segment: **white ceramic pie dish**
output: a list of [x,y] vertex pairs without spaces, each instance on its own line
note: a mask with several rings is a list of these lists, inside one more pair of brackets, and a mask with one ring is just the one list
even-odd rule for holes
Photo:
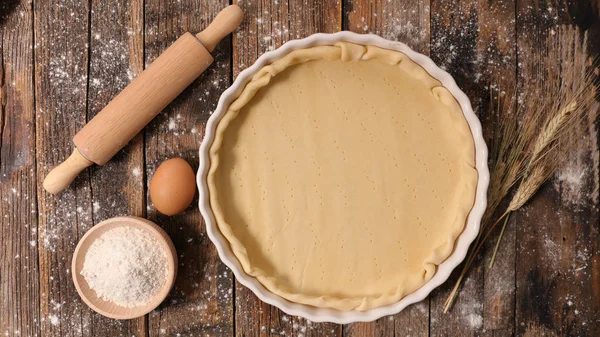
[[[300,316],[316,322],[326,321],[341,324],[363,321],[372,321],[381,317],[398,313],[408,305],[424,300],[432,290],[446,281],[455,267],[463,261],[470,245],[478,233],[481,219],[486,207],[486,194],[489,181],[489,171],[487,165],[487,149],[482,133],[480,121],[473,112],[469,99],[458,87],[450,75],[435,65],[429,57],[415,52],[403,43],[386,40],[376,35],[364,35],[347,32],[340,32],[333,34],[314,34],[304,39],[290,41],[277,49],[263,54],[252,66],[241,72],[232,85],[221,95],[216,109],[207,122],[206,131],[199,152],[200,163],[197,175],[197,182],[199,190],[199,207],[206,224],[208,236],[215,245],[220,258],[233,272],[237,280],[254,292],[259,299],[280,309],[288,314]],[[282,57],[291,51],[321,45],[331,45],[343,41],[366,45],[374,45],[382,48],[399,51],[405,54],[422,67],[433,77],[437,79],[451,92],[458,102],[470,127],[475,142],[475,165],[478,172],[478,180],[474,205],[468,217],[465,228],[456,241],[454,251],[437,269],[433,278],[416,291],[404,297],[396,303],[363,311],[341,311],[333,309],[315,307],[291,302],[269,291],[253,277],[246,274],[238,260],[231,250],[230,245],[218,228],[210,203],[207,181],[207,175],[210,164],[209,149],[213,142],[217,125],[229,106],[238,96],[252,76],[264,66]]]

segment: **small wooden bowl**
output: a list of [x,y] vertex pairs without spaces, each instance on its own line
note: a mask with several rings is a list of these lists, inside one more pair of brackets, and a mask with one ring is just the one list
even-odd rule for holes
[[[107,317],[115,319],[130,319],[142,316],[153,310],[161,304],[167,296],[174,284],[177,272],[177,255],[176,250],[171,240],[165,231],[153,222],[142,218],[130,216],[126,217],[117,217],[106,220],[96,225],[85,234],[79,242],[74,252],[72,262],[72,274],[74,283],[78,293],[85,303],[95,311]],[[167,254],[168,272],[167,280],[163,286],[145,305],[131,308],[123,307],[102,299],[97,296],[95,291],[91,289],[81,272],[83,268],[86,253],[93,242],[105,232],[111,229],[126,226],[141,229],[156,238]]]

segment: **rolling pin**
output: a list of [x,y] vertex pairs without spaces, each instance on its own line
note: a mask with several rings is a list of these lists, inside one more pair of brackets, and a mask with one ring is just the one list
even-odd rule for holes
[[44,190],[55,195],[67,187],[81,171],[93,164],[104,165],[154,118],[163,109],[204,71],[214,60],[210,53],[222,39],[238,27],[243,17],[243,11],[236,5],[230,5],[221,11],[210,25],[195,36],[187,32],[177,40],[121,92],[100,112],[77,133],[73,140],[76,147],[69,158],[49,172],[43,183]]

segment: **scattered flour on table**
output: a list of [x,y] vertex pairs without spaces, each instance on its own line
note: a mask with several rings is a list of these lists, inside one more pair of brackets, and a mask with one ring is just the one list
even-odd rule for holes
[[556,189],[561,191],[562,200],[572,204],[577,204],[582,202],[582,198],[586,197],[585,188],[585,179],[588,172],[587,168],[573,163],[566,163],[566,166],[562,167],[557,173],[554,183]]
[[[555,190],[559,191],[561,196],[561,200],[573,206],[579,206],[584,207],[598,204],[598,189],[599,183],[598,164],[600,154],[596,145],[597,133],[597,126],[594,124],[586,130],[580,130],[582,138],[574,151],[570,152],[568,156],[557,172],[553,181]],[[598,104],[590,110],[598,109]]]
[[[479,329],[483,327],[483,304],[473,299],[469,299],[463,298],[462,301],[457,301],[454,306],[454,309],[462,319],[467,324],[474,329]],[[470,287],[473,281],[472,279],[468,278],[465,282],[464,287]]]
[[121,227],[107,230],[91,245],[85,256],[84,266],[81,273],[85,278],[90,287],[103,299],[124,307],[136,307],[144,304],[166,283],[167,273],[167,257],[166,253],[157,240],[143,230],[131,227]]
[[60,320],[58,316],[56,315],[52,314],[48,316],[48,317],[49,322],[54,326],[56,326],[60,324]]
[[54,229],[50,227],[44,227],[40,233],[40,236],[42,240],[42,246],[47,250],[51,252],[55,252],[56,250],[55,242],[59,239],[59,235],[58,235],[60,231],[58,229]]
[[177,124],[174,119],[169,119],[168,128],[169,130],[173,130],[177,128]]
[[585,272],[585,269],[587,269],[589,265],[589,263],[592,257],[592,254],[590,250],[586,247],[582,249],[584,250],[579,249],[576,253],[576,255],[572,262],[571,268],[572,267],[574,273],[578,273]]
[[466,318],[468,322],[470,327],[477,329],[482,327],[483,325],[483,318],[481,315],[477,314],[469,314]]
[[140,168],[138,167],[134,167],[132,171],[132,175],[135,177],[140,177],[142,174],[142,172]]
[[415,48],[428,40],[428,35],[426,30],[414,25],[412,22],[390,17],[386,22],[385,29],[382,33],[382,37],[391,40],[397,40],[405,43],[409,45],[409,47]]
[[545,236],[543,239],[543,244],[544,256],[548,261],[550,265],[557,265],[560,261],[562,257],[562,253],[561,246],[554,241],[551,237]]

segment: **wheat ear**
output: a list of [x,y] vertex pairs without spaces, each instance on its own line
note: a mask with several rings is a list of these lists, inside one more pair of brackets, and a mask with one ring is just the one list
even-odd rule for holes
[[568,123],[573,112],[575,112],[577,108],[577,102],[574,100],[561,110],[553,117],[548,122],[536,140],[531,154],[530,165],[535,164],[540,157],[547,152],[549,146],[555,142],[560,134],[561,129]]

